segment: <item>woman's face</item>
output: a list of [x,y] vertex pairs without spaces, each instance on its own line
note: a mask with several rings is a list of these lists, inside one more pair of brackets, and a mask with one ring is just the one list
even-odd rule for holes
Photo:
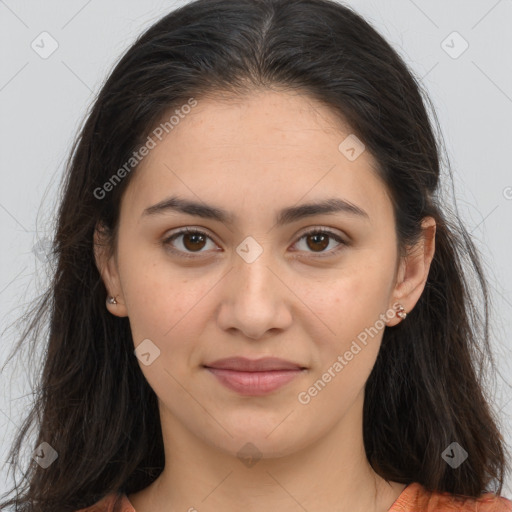
[[[399,321],[390,308],[398,300],[410,311],[422,291],[421,285],[410,298],[399,285],[404,270],[397,260],[397,243],[392,205],[384,185],[373,170],[375,162],[326,107],[303,95],[260,91],[247,98],[232,101],[202,100],[146,155],[122,198],[117,253],[102,273],[110,293],[117,296],[118,304],[107,306],[113,314],[129,317],[140,368],[158,397],[163,428],[233,454],[253,450],[264,457],[282,456],[310,445],[334,429],[360,429],[364,386],[377,357],[385,324],[394,325]],[[259,359],[268,357],[284,359],[290,365],[278,364],[259,373],[244,371],[228,362],[223,370],[211,370],[216,361],[227,358]],[[198,203],[187,213],[164,203],[172,197],[184,203]],[[310,204],[328,203],[329,208],[314,214]],[[177,234],[183,228],[204,233]]]

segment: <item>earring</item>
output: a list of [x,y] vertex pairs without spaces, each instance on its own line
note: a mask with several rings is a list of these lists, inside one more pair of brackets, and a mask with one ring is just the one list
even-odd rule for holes
[[400,317],[403,321],[407,316],[407,312],[406,314],[405,309],[402,304],[398,304],[398,309],[396,313],[396,316]]
[[115,297],[113,296],[111,296],[107,298],[107,303],[110,304],[117,304],[117,301]]

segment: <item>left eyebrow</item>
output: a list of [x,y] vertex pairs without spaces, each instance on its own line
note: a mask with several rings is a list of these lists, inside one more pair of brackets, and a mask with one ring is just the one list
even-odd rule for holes
[[[280,226],[294,222],[307,217],[323,214],[343,213],[358,217],[362,219],[369,220],[369,216],[367,212],[358,206],[346,200],[334,197],[317,202],[307,203],[282,209],[277,214],[275,220],[275,224]],[[189,215],[217,221],[231,225],[237,221],[237,217],[232,213],[215,206],[193,201],[175,196],[171,196],[145,209],[142,214],[142,217],[152,215],[162,214],[171,211],[175,211]]]

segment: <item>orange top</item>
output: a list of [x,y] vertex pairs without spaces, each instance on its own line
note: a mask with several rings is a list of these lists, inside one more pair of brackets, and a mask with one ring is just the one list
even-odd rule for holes
[[[490,493],[485,494],[476,499],[472,498],[460,499],[448,493],[429,492],[420,483],[410,483],[402,492],[387,512],[512,512],[512,502],[504,497],[500,497]],[[76,512],[112,512],[116,494],[113,493],[108,495],[96,504],[88,508],[80,510]],[[136,512],[125,493],[123,494],[121,504],[120,512]]]

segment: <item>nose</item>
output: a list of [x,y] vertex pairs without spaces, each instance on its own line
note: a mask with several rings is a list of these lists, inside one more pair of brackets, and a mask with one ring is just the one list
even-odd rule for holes
[[292,322],[293,293],[290,288],[283,270],[276,262],[269,250],[265,250],[253,261],[245,259],[237,254],[234,257],[234,265],[225,278],[217,320],[220,327],[227,331],[238,331],[248,338],[255,340],[263,339],[270,332],[287,329]]

